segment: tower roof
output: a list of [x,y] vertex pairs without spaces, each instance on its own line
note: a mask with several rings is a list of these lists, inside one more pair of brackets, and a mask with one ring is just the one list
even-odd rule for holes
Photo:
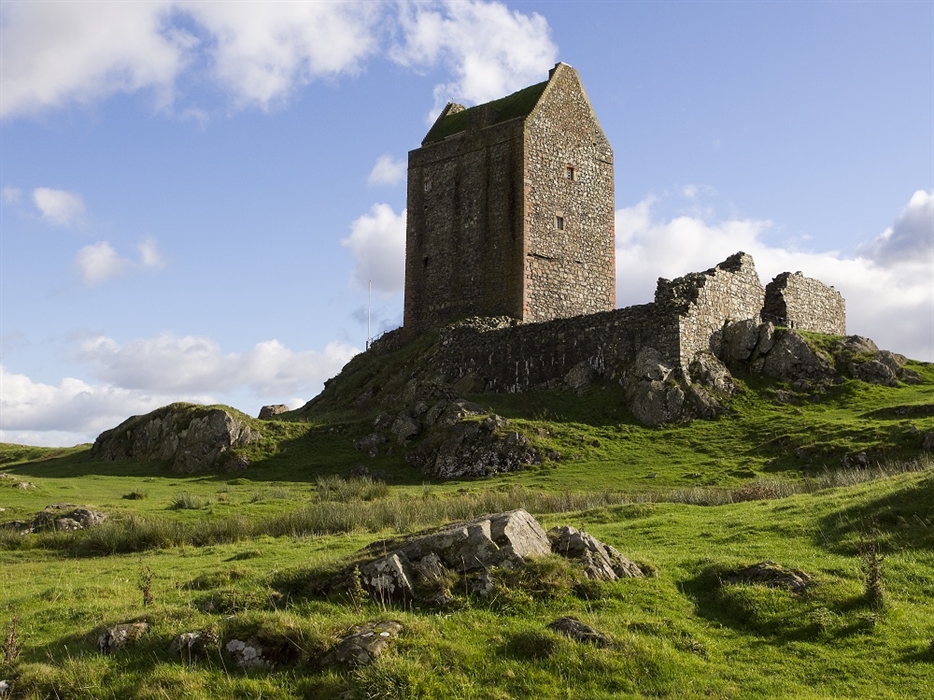
[[453,135],[466,131],[471,115],[483,110],[489,110],[489,120],[486,125],[491,125],[517,118],[523,118],[530,115],[547,87],[549,80],[528,87],[502,98],[466,109],[455,103],[448,103],[423,140],[422,145],[439,142]]

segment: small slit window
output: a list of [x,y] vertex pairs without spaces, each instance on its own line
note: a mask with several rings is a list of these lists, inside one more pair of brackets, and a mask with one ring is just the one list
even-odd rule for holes
[[572,181],[576,179],[576,175],[575,168],[570,165],[566,167],[565,173],[566,179]]
[[426,192],[430,192],[431,190],[431,178],[425,178],[424,181],[424,191]]
[[555,228],[560,231],[563,231],[565,228],[565,220],[563,216],[559,215],[555,217]]

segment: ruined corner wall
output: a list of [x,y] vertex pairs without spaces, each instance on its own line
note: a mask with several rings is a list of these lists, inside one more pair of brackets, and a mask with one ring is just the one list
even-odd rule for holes
[[655,304],[668,315],[676,315],[679,332],[679,348],[675,359],[682,369],[686,369],[696,353],[702,350],[718,351],[719,332],[727,322],[751,319],[758,321],[763,307],[765,292],[757,275],[752,257],[740,251],[714,267],[704,272],[689,274],[672,281],[660,279],[657,286]]
[[762,314],[763,319],[779,326],[836,335],[846,335],[845,301],[839,292],[815,279],[806,277],[799,273],[783,272],[765,287],[765,301]]

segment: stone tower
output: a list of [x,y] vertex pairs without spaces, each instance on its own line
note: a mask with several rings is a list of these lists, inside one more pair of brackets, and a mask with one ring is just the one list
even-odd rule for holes
[[528,323],[610,310],[615,307],[614,177],[612,149],[594,113],[575,69],[560,62],[549,73],[549,79],[503,98],[467,109],[452,102],[446,106],[418,148],[408,154],[408,181],[404,328],[408,336],[469,316],[508,316]]

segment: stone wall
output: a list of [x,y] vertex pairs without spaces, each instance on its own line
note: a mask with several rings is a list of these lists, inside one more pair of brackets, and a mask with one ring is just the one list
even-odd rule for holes
[[572,375],[614,376],[617,369],[629,365],[643,346],[654,346],[666,357],[677,357],[677,318],[658,314],[654,303],[611,311],[531,324],[511,325],[487,330],[468,324],[451,326],[441,331],[441,349],[437,358],[437,369],[452,383],[462,382],[462,393],[493,392],[522,392],[534,388],[557,388]]
[[514,120],[486,128],[473,129],[409,153],[408,177],[405,304],[405,328],[417,331],[439,326],[454,319],[474,315],[506,315],[522,318],[522,168],[523,132],[521,122]]
[[758,323],[764,295],[752,258],[744,253],[738,253],[706,272],[690,274],[672,281],[659,279],[654,303],[564,319],[531,324],[509,324],[507,318],[496,324],[485,320],[446,327],[441,333],[441,350],[437,358],[437,367],[449,382],[463,381],[463,393],[484,392],[520,392],[535,388],[557,387],[571,384],[583,375],[615,377],[630,366],[642,348],[655,348],[664,364],[685,373],[698,350],[716,350],[720,332],[727,322],[750,319]]
[[534,322],[611,310],[615,307],[614,175],[613,151],[596,118],[576,72],[568,66],[560,64],[552,71],[548,85],[526,124],[525,157],[525,234],[526,238],[524,320]]
[[836,335],[846,335],[845,301],[839,292],[815,279],[806,277],[799,273],[783,272],[766,286],[762,319],[779,326]]
[[751,319],[758,323],[763,305],[765,293],[757,274],[752,257],[740,251],[706,272],[688,274],[672,282],[660,279],[656,293],[656,305],[669,309],[678,317],[680,350],[676,361],[685,368],[698,351],[711,350],[716,354],[720,331],[727,322]]

